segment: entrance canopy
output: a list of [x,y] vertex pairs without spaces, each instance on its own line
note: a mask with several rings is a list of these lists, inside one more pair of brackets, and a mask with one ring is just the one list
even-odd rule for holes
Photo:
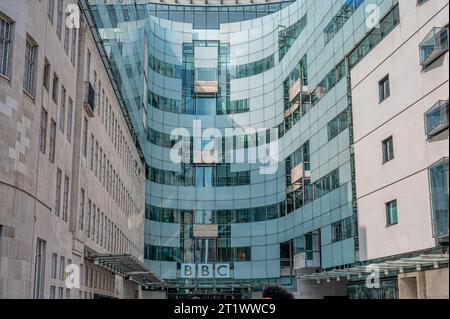
[[122,276],[128,280],[133,281],[141,285],[155,284],[164,282],[160,278],[153,273],[138,259],[134,256],[129,254],[95,254],[90,256],[90,260],[91,259],[95,265],[97,265]]
[[321,279],[329,282],[333,279],[339,282],[341,278],[345,278],[349,281],[354,275],[361,279],[366,277],[369,274],[373,274],[375,271],[386,276],[414,271],[421,271],[425,268],[431,268],[437,269],[446,264],[448,268],[449,258],[449,254],[430,254],[428,255],[421,255],[409,258],[399,258],[399,259],[370,264],[365,266],[358,266],[342,269],[334,269],[334,270],[302,275],[297,276],[297,278],[302,279],[316,280],[319,284]]

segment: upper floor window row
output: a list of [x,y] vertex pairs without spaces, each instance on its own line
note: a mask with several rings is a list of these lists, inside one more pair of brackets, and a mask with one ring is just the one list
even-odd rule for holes
[[344,4],[341,8],[332,19],[330,23],[325,27],[324,32],[324,37],[325,45],[331,41],[338,32],[350,18],[353,14],[360,6],[365,0],[346,0]]
[[281,61],[293,44],[298,37],[307,25],[307,15],[304,15],[302,18],[289,27],[285,27],[281,26],[281,28],[278,34],[279,54],[279,61]]
[[5,76],[3,77],[9,78],[11,69],[11,36],[12,22],[5,18],[0,14],[0,76]]
[[231,79],[238,79],[242,78],[249,77],[265,72],[270,69],[274,67],[274,56],[273,54],[269,56],[258,61],[252,62],[247,64],[236,66],[232,66],[230,69],[230,75]]

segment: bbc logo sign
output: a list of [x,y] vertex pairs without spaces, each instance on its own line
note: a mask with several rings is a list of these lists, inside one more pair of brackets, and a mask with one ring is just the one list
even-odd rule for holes
[[230,278],[230,264],[181,264],[181,272],[180,277],[183,278]]

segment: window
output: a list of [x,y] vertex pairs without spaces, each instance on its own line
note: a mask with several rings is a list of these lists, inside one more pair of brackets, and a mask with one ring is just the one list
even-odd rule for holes
[[58,289],[58,299],[63,299],[64,293],[64,288],[60,287]]
[[70,29],[66,26],[65,25],[64,38],[64,50],[67,55],[69,52],[70,35]]
[[353,221],[352,217],[349,217],[334,223],[331,225],[332,239],[332,243],[345,240],[350,238],[353,237]]
[[90,199],[88,199],[88,204],[87,219],[87,223],[86,234],[89,239],[90,237],[91,223],[91,219],[92,203]]
[[45,274],[46,249],[46,242],[39,238],[37,238],[35,256],[35,266],[33,292],[33,299],[39,299],[43,298],[43,293]]
[[98,174],[99,158],[99,145],[97,140],[95,143],[95,159],[94,163],[95,161],[94,173],[97,178]]
[[449,231],[449,222],[448,218],[449,214],[449,158],[443,158],[435,163],[428,169],[432,216],[433,228],[433,235],[437,238],[443,238],[448,237]]
[[26,43],[25,58],[25,66],[23,86],[25,92],[34,98],[35,90],[36,66],[37,52],[38,46],[30,39],[27,39]]
[[40,129],[40,134],[39,145],[41,153],[45,154],[46,150],[46,137],[47,131],[48,115],[47,111],[43,108],[41,110]]
[[47,10],[48,18],[53,25],[54,15],[54,0],[48,0],[48,6]]
[[58,38],[61,39],[62,26],[63,10],[63,0],[58,0],[57,9],[57,16],[56,31]]
[[379,101],[380,103],[387,99],[390,95],[390,86],[389,75],[379,81],[378,86],[379,84]]
[[92,230],[91,235],[93,241],[94,239],[95,232],[96,218],[96,206],[97,205],[93,204],[92,216],[92,220],[91,229]]
[[86,158],[87,152],[87,144],[88,126],[88,121],[86,117],[84,117],[83,130],[82,148],[82,152],[85,159]]
[[56,139],[56,122],[53,120],[51,120],[50,131],[50,142],[49,157],[49,161],[52,163],[54,163],[55,159],[55,155]]
[[60,110],[60,116],[59,127],[62,133],[64,134],[65,128],[65,112],[66,94],[66,90],[64,86],[61,86],[61,91]]
[[69,177],[67,176],[65,176],[64,181],[64,187],[63,202],[63,206],[62,217],[63,221],[67,221],[68,206],[69,196]]
[[59,217],[60,216],[61,200],[61,190],[62,174],[61,170],[58,168],[57,167],[56,186],[55,205],[55,215]]
[[79,229],[82,230],[84,229],[84,215],[85,197],[85,193],[84,189],[81,189],[80,194],[80,207],[79,224]]
[[72,39],[71,50],[70,59],[73,66],[75,66],[76,53],[77,35],[77,29],[73,29],[72,32]]
[[346,129],[347,129],[348,125],[348,114],[347,110],[346,110],[342,112],[336,117],[328,123],[328,141],[330,141],[337,136]]
[[44,64],[43,81],[43,85],[47,92],[49,90],[50,74],[50,64],[46,58]]
[[54,253],[52,253],[51,270],[51,277],[52,279],[56,279],[57,277],[57,261],[58,255]]
[[72,128],[73,110],[73,100],[69,97],[68,107],[67,126],[67,132],[66,130],[67,135],[67,139],[70,143],[71,142],[72,134]]
[[398,224],[398,219],[397,204],[397,200],[394,200],[385,204],[386,210],[386,222],[387,226],[390,226]]
[[382,149],[383,163],[386,163],[394,159],[394,152],[393,137],[391,136],[383,141],[382,144]]
[[56,73],[54,73],[53,78],[52,98],[55,103],[57,103],[58,97],[59,79],[59,78]]
[[90,81],[90,77],[91,63],[91,53],[88,49],[87,51],[87,61],[86,65],[87,63],[86,70],[86,80],[89,81]]
[[9,78],[10,74],[10,67],[11,63],[10,59],[11,51],[11,23],[1,16],[0,17],[0,75],[4,76]]
[[216,113],[216,98],[208,98],[200,97],[196,99],[196,114],[199,115],[215,115]]
[[64,280],[65,266],[65,258],[64,256],[60,256],[60,261],[59,276],[59,280]]
[[55,299],[56,298],[55,293],[56,295],[56,287],[54,286],[50,286],[50,294],[49,298],[51,299]]
[[92,134],[91,133],[90,150],[90,160],[89,167],[90,165],[90,170],[93,171],[94,161],[94,135]]

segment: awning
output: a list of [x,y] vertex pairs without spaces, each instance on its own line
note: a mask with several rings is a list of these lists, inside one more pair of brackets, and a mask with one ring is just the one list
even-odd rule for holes
[[381,275],[387,276],[397,274],[414,271],[421,271],[425,268],[431,267],[438,270],[441,266],[449,263],[449,254],[430,254],[428,255],[421,255],[409,258],[401,258],[377,263],[373,263],[363,266],[357,266],[341,269],[337,269],[310,274],[298,275],[297,278],[302,279],[316,280],[319,284],[322,279],[328,282],[332,280],[338,281],[342,278],[350,280],[356,276],[360,279],[366,278],[367,274],[372,274],[377,271]]
[[142,285],[146,285],[154,283],[162,283],[163,281],[159,278],[146,267],[138,258],[133,255],[129,254],[93,254],[88,257],[93,261],[94,264],[104,268],[125,278],[125,279],[130,280]]

